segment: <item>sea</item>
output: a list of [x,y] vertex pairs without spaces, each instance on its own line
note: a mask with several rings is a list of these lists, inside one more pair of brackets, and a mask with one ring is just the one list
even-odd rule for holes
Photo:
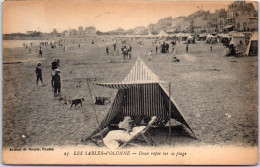
[[50,42],[53,40],[2,40],[2,47],[5,48],[11,48],[24,47],[23,44],[27,44],[27,46],[31,46],[31,43],[34,45],[32,46],[36,46],[40,44],[40,42]]

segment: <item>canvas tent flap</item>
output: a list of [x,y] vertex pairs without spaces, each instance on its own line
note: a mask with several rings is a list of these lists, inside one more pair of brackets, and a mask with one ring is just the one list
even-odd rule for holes
[[114,83],[96,83],[96,85],[112,88],[119,89],[125,89],[130,88],[138,84],[159,83],[164,81],[160,81],[158,76],[156,75],[145,65],[140,57],[138,57],[137,61],[129,73],[124,79],[122,82]]
[[258,43],[258,34],[259,33],[255,32],[254,33],[250,39],[250,40],[245,53],[247,55],[249,55],[249,53],[251,46],[252,42],[257,41]]
[[183,116],[180,110],[172,98],[169,98],[168,93],[160,84],[156,83],[157,84],[150,84],[138,85],[138,86],[123,90],[124,89],[120,89],[108,113],[100,125],[100,127],[96,129],[90,136],[94,135],[99,132],[99,128],[102,130],[111,124],[117,124],[123,120],[124,116],[131,116],[136,123],[139,124],[144,116],[148,117],[157,116],[157,119],[153,125],[160,127],[164,127],[169,120],[169,99],[171,106],[171,118],[172,118],[186,126],[194,134],[192,130]]
[[183,116],[181,112],[181,111],[172,97],[169,97],[169,94],[161,84],[160,85],[160,86],[162,90],[163,96],[167,97],[168,99],[168,103],[166,104],[169,104],[169,99],[171,103],[171,118],[172,118],[183,124],[195,135],[193,131],[190,127],[189,125]]
[[143,62],[140,57],[138,57],[137,61],[129,73],[122,82],[122,83],[127,84],[139,84],[144,83],[142,84],[149,83],[158,83],[160,82],[159,77],[154,74]]
[[168,36],[169,35],[162,30],[157,36],[161,36],[160,37],[164,36]]
[[[95,135],[101,128],[101,130],[105,128],[111,124],[117,124],[123,120],[124,116],[131,116],[137,124],[141,121],[144,116],[148,117],[157,116],[157,121],[153,124],[160,127],[164,126],[169,120],[169,100],[171,105],[171,118],[175,119],[187,127],[194,134],[192,130],[185,119],[180,110],[172,98],[170,98],[168,93],[159,82],[159,78],[143,63],[141,59],[138,59],[137,62],[132,69],[125,79],[119,84],[106,84],[107,87],[113,86],[117,87],[120,85],[134,85],[131,87],[120,87],[113,103],[108,113],[102,122],[101,121],[100,127],[95,130],[90,136]],[[105,86],[105,84],[98,84],[102,86]],[[145,76],[137,76],[143,74]]]

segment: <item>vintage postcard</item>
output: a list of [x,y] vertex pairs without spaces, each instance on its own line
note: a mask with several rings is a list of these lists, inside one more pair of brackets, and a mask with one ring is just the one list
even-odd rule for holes
[[102,165],[258,165],[258,1],[219,1],[125,0],[25,0],[23,1],[3,1],[3,5],[2,96],[2,122],[3,164],[25,164]]

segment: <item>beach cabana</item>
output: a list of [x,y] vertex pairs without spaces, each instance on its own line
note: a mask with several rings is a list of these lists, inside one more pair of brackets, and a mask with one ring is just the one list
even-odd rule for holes
[[157,36],[160,37],[167,37],[169,35],[162,30]]
[[247,56],[257,56],[258,52],[258,34],[259,33],[255,32],[252,37],[251,37],[245,53]]
[[207,34],[206,42],[209,43],[217,43],[218,41],[218,40],[217,36],[214,36],[209,34],[208,36]]
[[205,41],[207,38],[207,34],[205,33],[201,33],[203,34],[199,34],[198,40],[201,41]]
[[122,82],[114,83],[96,83],[96,85],[102,86],[110,88],[118,89],[117,94],[107,114],[99,126],[88,138],[96,134],[101,130],[105,128],[111,124],[117,124],[123,120],[124,116],[131,116],[137,125],[145,117],[149,117],[156,116],[157,118],[153,125],[159,127],[163,127],[169,122],[170,118],[174,119],[179,122],[185,126],[194,134],[191,128],[185,119],[180,109],[177,105],[173,98],[169,97],[169,94],[166,90],[162,85],[162,81],[159,80],[159,77],[154,74],[144,63],[139,57],[137,61],[129,73],[126,77]]
[[232,36],[232,40],[231,38],[230,44],[233,44],[234,46],[245,45],[245,35],[242,33],[233,33]]

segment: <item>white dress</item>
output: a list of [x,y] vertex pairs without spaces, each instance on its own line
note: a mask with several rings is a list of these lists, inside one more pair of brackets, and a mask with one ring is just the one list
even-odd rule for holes
[[128,132],[125,130],[114,130],[110,131],[104,139],[104,144],[105,144],[107,148],[111,149],[115,149],[119,147],[121,143],[123,143],[129,140],[135,135],[145,129],[146,126],[137,126],[132,129],[132,131]]

